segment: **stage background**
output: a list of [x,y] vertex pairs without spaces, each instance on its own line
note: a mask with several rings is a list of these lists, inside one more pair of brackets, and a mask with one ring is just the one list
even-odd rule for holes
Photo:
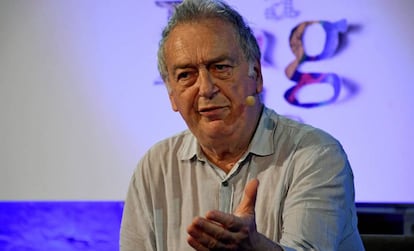
[[[172,1],[141,0],[137,1],[59,1],[43,0],[35,1],[8,0],[0,2],[0,200],[123,200],[130,177],[140,157],[154,143],[186,128],[179,115],[171,110],[166,91],[160,81],[156,67],[156,52],[161,29],[166,23]],[[390,1],[331,1],[325,0],[303,1],[238,1],[227,1],[236,7],[247,19],[262,40],[266,104],[280,113],[324,129],[339,139],[348,153],[355,174],[356,198],[357,202],[383,202],[414,203],[413,163],[414,157],[411,147],[414,135],[412,67],[414,62],[413,38],[414,2],[409,0]],[[296,83],[288,79],[284,72],[285,67],[295,59],[289,45],[289,34],[294,27],[305,21],[321,20],[333,23],[346,18],[348,27],[335,54],[316,62],[305,62],[299,69],[304,72],[334,73],[342,79],[340,97],[333,103],[312,108],[297,107],[287,102],[283,94]],[[323,48],[326,35],[321,25],[315,24],[307,29],[303,41],[308,55],[318,54]],[[315,86],[304,90],[302,98],[319,100],[332,94],[329,85]]]
[[[0,250],[78,250],[118,250],[119,232],[123,203],[130,177],[138,161],[148,148],[156,142],[186,128],[178,114],[171,110],[167,94],[156,69],[156,52],[161,30],[165,24],[175,2],[167,0],[102,1],[2,0],[0,7]],[[414,175],[411,145],[414,138],[413,88],[411,73],[414,62],[413,40],[414,36],[414,1],[352,0],[328,1],[271,0],[247,1],[229,0],[247,19],[255,31],[263,53],[262,61],[265,84],[264,102],[279,113],[324,129],[340,140],[348,154],[354,171],[360,234],[414,235]],[[322,76],[338,77],[339,96],[331,102],[321,106],[323,101],[333,96],[333,83],[329,79],[323,84],[313,84],[301,89],[297,97],[300,102],[315,102],[317,106],[310,108],[295,106],[291,99],[283,97],[287,91],[299,84],[289,79],[284,73],[285,69],[295,58],[289,45],[289,38],[291,30],[307,21],[321,21],[307,27],[302,40],[306,55],[320,56],[318,61],[305,61],[297,69],[304,74],[318,72]],[[334,34],[335,29],[343,28],[347,27],[342,34]]]

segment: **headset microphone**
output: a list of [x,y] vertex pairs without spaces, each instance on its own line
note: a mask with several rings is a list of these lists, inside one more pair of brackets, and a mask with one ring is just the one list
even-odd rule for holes
[[250,95],[248,96],[247,96],[245,100],[245,104],[248,106],[254,106],[256,102],[256,99],[254,95]]

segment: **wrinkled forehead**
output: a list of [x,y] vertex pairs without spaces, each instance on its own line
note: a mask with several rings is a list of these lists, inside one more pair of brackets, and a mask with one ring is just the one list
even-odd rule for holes
[[200,19],[187,21],[183,21],[175,25],[171,30],[169,34],[166,39],[167,42],[173,34],[176,37],[178,37],[185,34],[190,31],[194,32],[196,34],[201,34],[205,32],[210,32],[210,34],[221,34],[221,35],[225,34],[232,35],[233,39],[236,39],[237,32],[233,24],[223,19],[219,18],[204,18]]
[[238,58],[242,52],[237,39],[236,34],[232,25],[219,19],[206,19],[208,20],[195,21],[177,24],[169,35],[164,46],[165,57],[167,61],[175,61],[179,58],[189,58],[222,57],[226,55]]

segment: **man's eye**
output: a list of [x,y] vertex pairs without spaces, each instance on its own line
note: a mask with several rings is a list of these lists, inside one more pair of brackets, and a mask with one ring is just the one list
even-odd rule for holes
[[216,77],[222,79],[226,79],[232,76],[233,67],[231,65],[223,64],[214,64],[210,69],[211,73]]
[[179,73],[177,77],[177,80],[180,80],[189,78],[190,75],[189,72],[181,72],[183,73]]
[[219,64],[215,64],[217,65],[214,65],[214,69],[218,71],[225,71],[230,69],[232,67],[229,65]]
[[194,82],[196,78],[197,72],[193,71],[194,70],[191,70],[187,71],[177,72],[176,78],[175,81],[182,86],[190,86],[195,83]]

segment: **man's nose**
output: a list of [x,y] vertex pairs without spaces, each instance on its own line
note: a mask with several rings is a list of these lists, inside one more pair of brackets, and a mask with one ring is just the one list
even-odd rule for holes
[[211,99],[218,91],[219,90],[214,80],[209,71],[205,69],[201,69],[199,73],[198,79],[199,85],[199,96],[204,97],[208,99]]

